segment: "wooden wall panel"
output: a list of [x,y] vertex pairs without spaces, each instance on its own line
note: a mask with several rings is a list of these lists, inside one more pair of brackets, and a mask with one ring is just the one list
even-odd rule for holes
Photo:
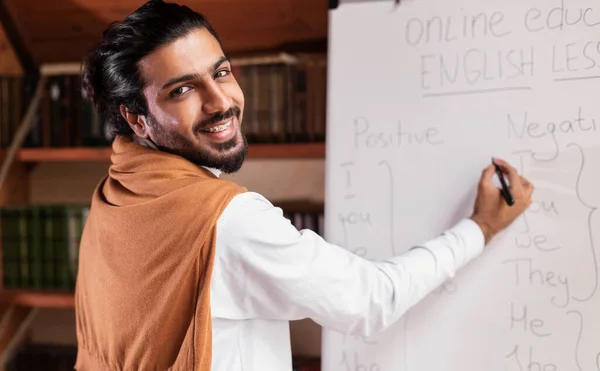
[[[317,40],[327,38],[327,1],[323,0],[188,0],[178,2],[204,14],[219,34],[227,51],[231,53],[258,50],[275,49],[285,44]],[[112,21],[121,20],[142,4],[140,0],[27,0],[5,0],[14,14],[26,42],[31,46],[34,57],[38,63],[46,63],[80,61],[91,46],[100,38],[103,31]]]
[[29,166],[21,163],[13,163],[6,179],[0,190],[0,205],[19,204],[27,203],[29,199]]
[[18,60],[1,24],[0,27],[0,74],[9,75],[21,75],[23,72]]

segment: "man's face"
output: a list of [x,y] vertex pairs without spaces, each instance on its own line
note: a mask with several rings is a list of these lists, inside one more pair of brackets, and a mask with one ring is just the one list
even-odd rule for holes
[[243,93],[232,73],[230,63],[225,56],[217,40],[205,29],[197,29],[172,43],[158,49],[141,60],[139,69],[146,85],[144,92],[149,111],[145,121],[147,138],[151,139],[161,150],[180,155],[199,165],[218,169],[229,174],[240,169],[247,152],[247,142],[241,130],[244,102]]

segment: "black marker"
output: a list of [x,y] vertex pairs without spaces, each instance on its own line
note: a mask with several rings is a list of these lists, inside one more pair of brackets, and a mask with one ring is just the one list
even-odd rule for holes
[[502,172],[500,168],[497,164],[493,162],[493,158],[492,161],[493,165],[494,163],[496,173],[501,183],[502,189],[502,193],[507,204],[510,206],[514,205],[515,201],[506,183]]

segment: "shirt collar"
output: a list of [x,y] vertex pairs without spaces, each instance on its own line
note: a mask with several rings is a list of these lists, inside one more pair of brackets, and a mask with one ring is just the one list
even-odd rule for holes
[[[143,146],[157,150],[159,150],[155,143],[148,139],[139,137],[135,134],[133,134],[133,141]],[[204,168],[208,170],[212,173],[217,177],[220,177],[221,173],[221,171],[217,169],[204,166],[201,166]]]

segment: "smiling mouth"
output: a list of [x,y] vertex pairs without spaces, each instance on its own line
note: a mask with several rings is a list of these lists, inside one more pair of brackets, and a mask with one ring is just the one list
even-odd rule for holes
[[233,118],[231,119],[225,123],[220,125],[207,128],[201,130],[201,132],[210,133],[217,133],[222,132],[228,129],[233,123]]

